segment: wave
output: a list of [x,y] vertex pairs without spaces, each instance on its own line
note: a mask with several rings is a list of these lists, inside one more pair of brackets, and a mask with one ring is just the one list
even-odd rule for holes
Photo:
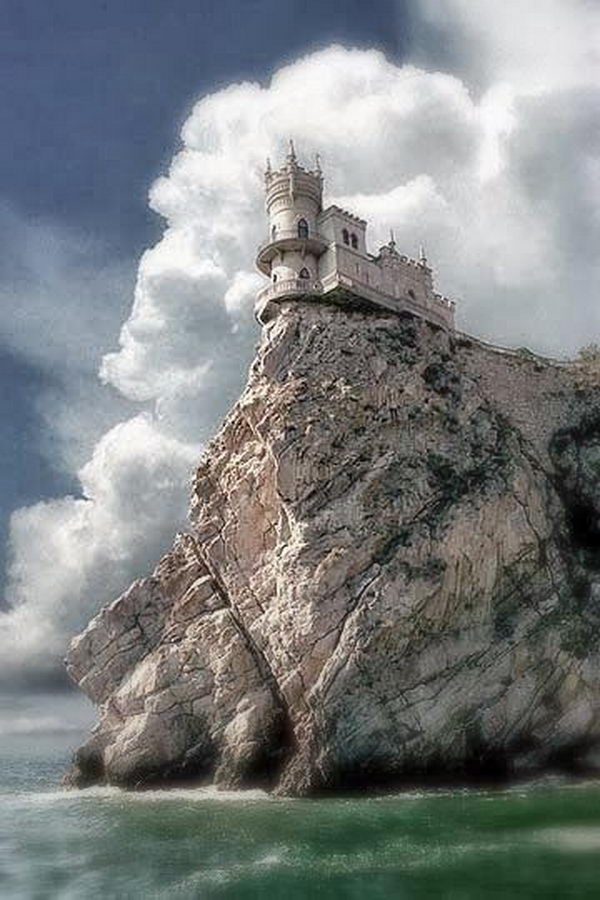
[[8,721],[0,721],[0,737],[24,736],[36,734],[46,734],[50,735],[75,733],[85,731],[84,727],[78,723],[62,721],[58,716],[46,715],[48,716],[21,716]]
[[[45,792],[23,792],[20,797],[32,803],[56,803],[93,800],[109,800],[117,798],[135,803],[177,802],[184,801],[193,803],[202,802],[234,803],[263,801],[292,803],[304,801],[291,797],[278,797],[262,789],[227,790],[209,784],[199,787],[161,787],[137,790],[108,785],[96,785],[84,788],[61,787]],[[435,798],[455,798],[462,795],[496,802],[503,799],[509,800],[517,796],[525,796],[544,789],[565,787],[587,789],[600,787],[597,779],[571,779],[562,776],[554,778],[539,778],[522,784],[489,789],[466,787],[457,789],[447,788],[416,789],[377,794],[332,795],[310,799],[313,804],[320,800],[332,804],[346,805],[370,803],[381,804],[411,801],[415,802],[431,800]]]
[[242,803],[246,802],[269,801],[276,799],[265,791],[257,789],[241,790],[222,790],[212,786],[193,788],[175,788],[136,790],[129,790],[114,786],[94,786],[86,788],[76,789],[66,787],[44,792],[29,792],[18,795],[21,802],[34,805],[38,804],[67,803],[117,799],[132,803],[178,802],[184,801],[193,803],[208,802]]
[[569,852],[600,852],[600,826],[568,826],[566,827],[550,827],[539,831],[530,836],[530,840],[536,843],[540,843],[553,849]]

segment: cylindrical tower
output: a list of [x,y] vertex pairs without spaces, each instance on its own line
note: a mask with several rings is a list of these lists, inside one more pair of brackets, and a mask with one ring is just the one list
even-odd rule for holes
[[298,288],[294,283],[300,280],[314,283],[318,278],[318,257],[326,250],[328,242],[319,235],[317,228],[318,216],[322,209],[322,175],[318,164],[315,171],[310,171],[298,165],[292,142],[284,167],[273,171],[268,164],[265,175],[266,205],[269,227],[269,238],[259,249],[256,266],[276,285],[281,296],[285,291],[284,285],[288,285],[291,291],[297,293]]

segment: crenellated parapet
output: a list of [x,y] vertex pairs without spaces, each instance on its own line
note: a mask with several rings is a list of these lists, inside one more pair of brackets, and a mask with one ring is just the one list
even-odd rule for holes
[[268,159],[265,173],[266,205],[269,217],[273,206],[283,201],[293,204],[303,197],[310,199],[317,206],[320,212],[322,204],[323,177],[318,160],[314,170],[307,169],[299,165],[292,142],[290,142],[290,149],[284,165],[278,169],[273,169]]

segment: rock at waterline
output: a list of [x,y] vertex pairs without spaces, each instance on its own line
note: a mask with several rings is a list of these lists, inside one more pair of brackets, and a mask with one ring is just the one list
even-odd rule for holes
[[99,726],[76,756],[70,780],[137,785],[191,778],[229,786],[265,785],[293,794],[422,776],[517,772],[586,764],[600,748],[600,603],[600,389],[579,385],[576,370],[523,354],[503,353],[414,318],[291,302],[268,324],[245,391],[201,459],[193,489],[189,534],[181,535],[150,577],[138,581],[97,615],[71,646],[67,665],[72,678],[100,708]]

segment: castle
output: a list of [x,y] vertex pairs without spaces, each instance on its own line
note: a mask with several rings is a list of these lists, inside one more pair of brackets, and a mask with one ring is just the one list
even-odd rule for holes
[[269,238],[259,248],[256,262],[259,270],[271,280],[257,295],[256,316],[263,324],[277,313],[279,303],[285,300],[326,297],[331,302],[380,307],[397,312],[409,312],[445,329],[454,330],[454,302],[434,292],[432,273],[422,250],[418,261],[397,252],[394,239],[380,248],[376,256],[368,253],[366,243],[366,221],[334,205],[322,209],[323,177],[318,158],[316,170],[308,170],[298,164],[292,141],[284,167],[274,171],[268,162],[265,175],[266,205],[269,222]]

